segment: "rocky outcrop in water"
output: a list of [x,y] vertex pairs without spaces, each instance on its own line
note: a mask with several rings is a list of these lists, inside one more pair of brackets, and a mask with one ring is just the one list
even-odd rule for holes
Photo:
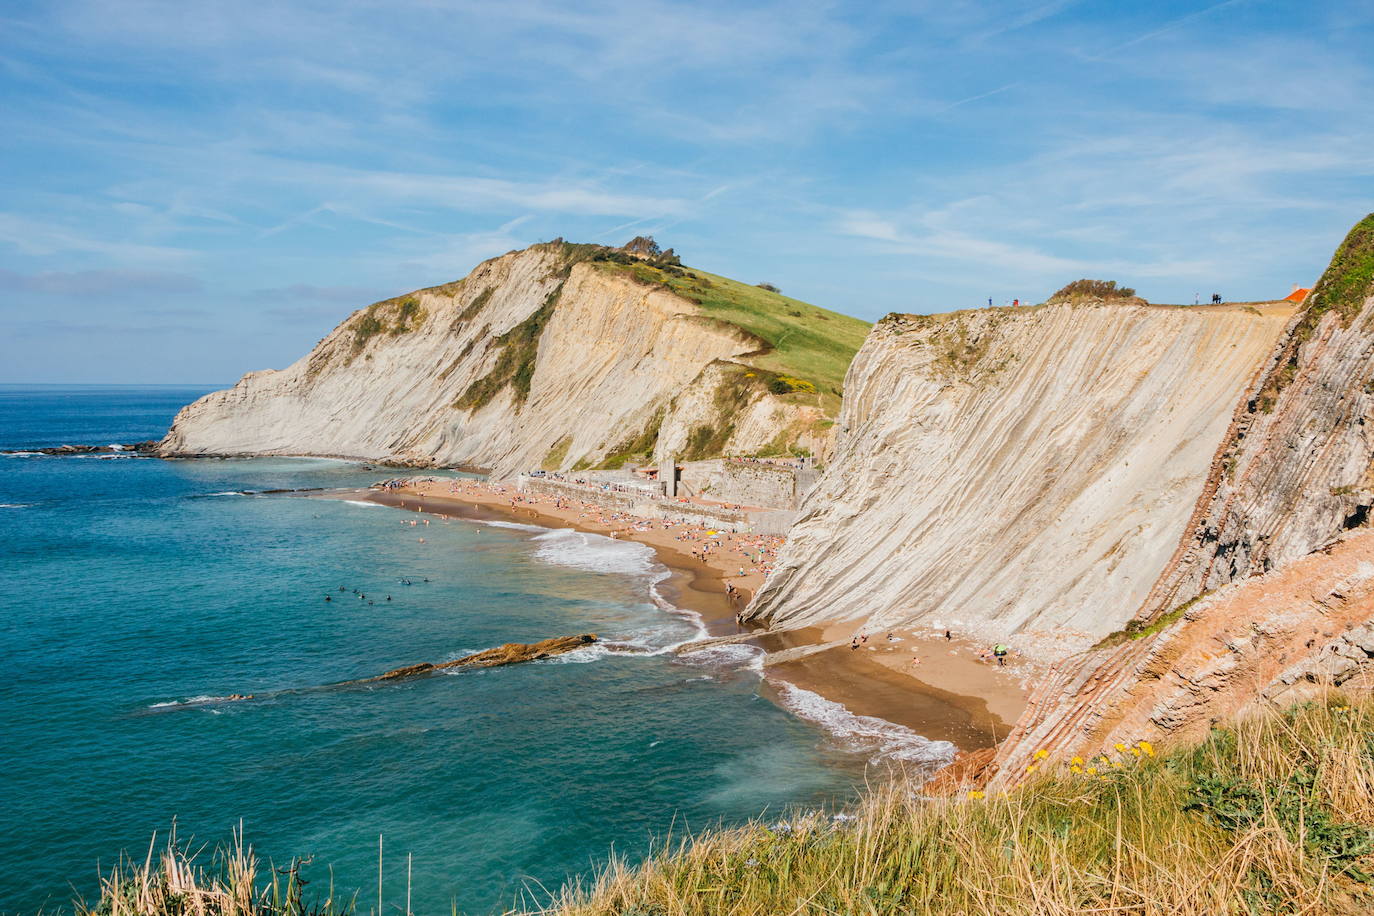
[[54,456],[101,455],[145,455],[157,453],[160,444],[156,439],[134,443],[99,445],[73,445],[69,444],[52,447],[41,447],[21,449],[0,449],[0,454],[38,454]]
[[[829,439],[823,394],[783,396],[766,384],[776,374],[757,366],[771,351],[768,341],[719,315],[752,314],[722,308],[712,313],[654,277],[688,281],[716,293],[730,281],[691,274],[674,265],[655,267],[613,250],[559,241],[515,252],[484,262],[462,281],[381,302],[353,314],[303,358],[286,369],[248,373],[233,388],[208,395],[180,411],[160,448],[168,456],[289,454],[350,457],[411,466],[464,466],[491,469],[498,478],[528,469],[565,470],[618,464],[630,456],[654,454],[662,433],[685,451],[752,453],[768,447],[824,449]],[[862,327],[858,321],[829,313],[817,324]]]
[[352,683],[397,680],[454,668],[479,668],[496,667],[538,660],[562,655],[597,642],[599,638],[594,634],[582,634],[577,636],[556,637],[529,644],[509,643],[446,662],[434,663],[423,662],[391,670],[375,677]]

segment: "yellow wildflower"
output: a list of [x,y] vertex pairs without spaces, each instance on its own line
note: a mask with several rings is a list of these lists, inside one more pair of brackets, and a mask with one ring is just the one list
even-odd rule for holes
[[1034,753],[1033,757],[1038,760],[1044,759],[1048,757],[1049,753],[1047,749],[1040,749]]
[[976,790],[972,790],[968,792],[968,798],[977,800],[985,798],[985,792]]
[[1075,764],[1070,767],[1072,773],[1079,774],[1083,773],[1083,769],[1079,764]]
[[1097,775],[1098,771],[1096,767],[1088,766],[1085,771],[1087,775],[1092,776]]
[[1141,757],[1141,750],[1134,747],[1130,749],[1132,754],[1137,757]]
[[1148,741],[1143,740],[1138,743],[1140,748],[1147,756],[1154,757],[1155,753],[1152,744]]
[[1084,762],[1083,758],[1079,756],[1074,756],[1071,760],[1071,764],[1078,765],[1082,765]]
[[1114,744],[1114,748],[1119,752],[1126,752],[1126,746],[1119,742]]
[[1033,764],[1026,766],[1026,772],[1029,773],[1036,771],[1039,765]]

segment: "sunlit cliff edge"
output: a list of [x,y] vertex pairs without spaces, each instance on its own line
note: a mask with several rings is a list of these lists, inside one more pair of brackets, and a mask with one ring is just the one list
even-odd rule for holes
[[683,267],[653,248],[646,254],[556,241],[486,260],[461,281],[380,302],[352,314],[304,357],[285,369],[247,373],[233,388],[208,395],[180,411],[160,450],[165,455],[329,455],[425,466],[466,466],[491,470],[497,478],[530,469],[614,468],[631,456],[648,459],[665,451],[687,459],[731,453],[823,455],[829,450],[843,369],[863,338],[867,323],[751,286]]

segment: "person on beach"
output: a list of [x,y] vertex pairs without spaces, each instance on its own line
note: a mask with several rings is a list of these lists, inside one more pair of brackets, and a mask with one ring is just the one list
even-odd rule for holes
[[993,654],[997,661],[998,667],[1005,667],[1005,660],[1009,650],[1005,644],[998,644],[993,647]]

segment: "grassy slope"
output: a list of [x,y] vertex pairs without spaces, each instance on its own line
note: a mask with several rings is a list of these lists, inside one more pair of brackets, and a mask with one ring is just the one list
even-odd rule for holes
[[[1370,913],[1374,905],[1374,698],[1349,701],[1335,694],[1325,699],[1216,730],[1203,744],[1159,753],[1145,744],[1086,761],[1041,759],[1019,789],[931,800],[898,783],[874,790],[854,812],[836,817],[813,813],[685,839],[639,868],[614,865],[588,891],[569,890],[545,912],[566,916],[771,916],[775,914],[933,914],[1127,914]],[[175,848],[150,867],[128,862],[109,876],[100,902],[77,913],[230,916],[286,916],[302,912],[293,865],[276,873],[270,887],[250,852],[240,847],[204,871]],[[316,905],[318,913],[368,912],[369,900],[334,900]]]
[[685,276],[675,276],[643,263],[623,265],[612,262],[595,262],[599,269],[627,273],[644,282],[664,285],[700,305],[708,316],[734,324],[769,343],[771,351],[745,361],[762,369],[812,382],[823,395],[829,413],[834,414],[847,368],[871,327],[860,319],[837,313],[776,293],[689,267]]
[[613,867],[586,893],[570,893],[556,911],[562,916],[719,916],[723,914],[1074,914],[1087,912],[1125,914],[1374,913],[1374,702],[1367,697],[1350,705],[1336,697],[1215,731],[1204,744],[1155,757],[1151,747],[1124,748],[1085,762],[1042,760],[1023,786],[1006,793],[970,792],[956,799],[922,800],[900,784],[873,792],[848,821],[814,815],[711,834],[683,843],[640,868]]

